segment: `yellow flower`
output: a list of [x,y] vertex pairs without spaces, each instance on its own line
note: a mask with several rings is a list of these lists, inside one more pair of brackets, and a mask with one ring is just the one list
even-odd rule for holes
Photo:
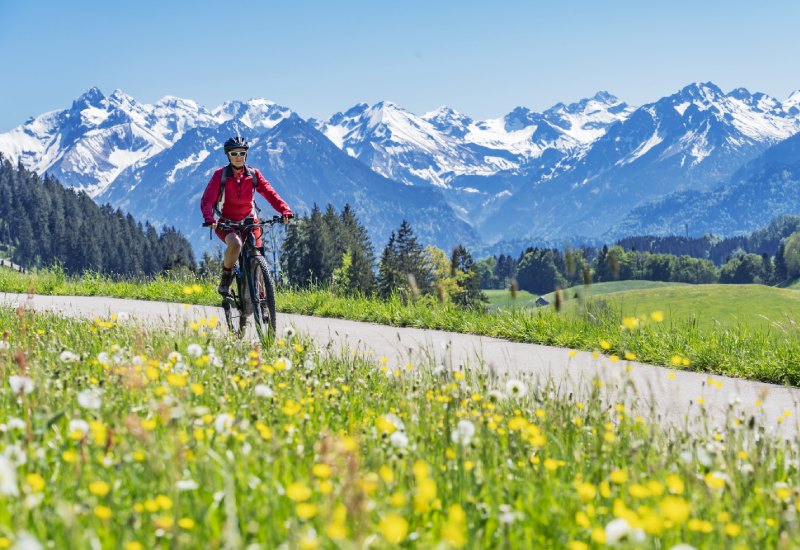
[[674,496],[668,496],[663,499],[659,505],[659,507],[665,519],[669,520],[674,524],[681,524],[687,520],[691,511],[691,507],[687,501],[680,497]]
[[36,473],[30,473],[25,478],[28,485],[33,493],[38,493],[43,491],[46,483],[43,477]]
[[628,479],[628,475],[626,470],[615,470],[610,473],[609,477],[612,482],[619,485],[626,483],[627,479]]
[[312,472],[314,476],[324,479],[329,478],[332,474],[332,468],[328,464],[324,464],[320,463],[321,464],[315,464],[312,468]]
[[594,499],[597,493],[597,488],[592,483],[579,483],[576,489],[579,496],[583,502],[586,502]]
[[651,312],[651,319],[656,322],[662,322],[664,319],[664,315],[663,311],[659,310],[658,310]]
[[726,483],[726,479],[720,475],[714,472],[710,472],[704,476],[704,480],[707,486],[714,489],[723,489]]
[[725,534],[731,537],[735,537],[739,535],[742,530],[741,526],[735,523],[727,523],[724,529]]
[[301,482],[292,482],[288,487],[286,493],[289,498],[293,501],[297,502],[301,502],[307,500],[311,497],[311,490],[305,485]]
[[611,346],[609,342],[605,340],[601,340],[599,343],[599,344],[602,349],[607,351],[608,350],[612,347]]
[[585,542],[577,541],[573,540],[568,542],[566,546],[567,550],[588,550],[589,548],[588,544],[584,543]]
[[333,485],[329,480],[324,480],[320,482],[319,487],[318,489],[320,494],[325,495],[326,495],[330,494],[333,490]]
[[299,503],[296,508],[296,513],[299,518],[306,520],[314,517],[317,513],[317,507],[315,504],[307,503]]
[[632,361],[636,359],[636,355],[632,352],[626,352],[624,356],[625,359],[629,361]]
[[582,511],[578,511],[575,516],[575,521],[577,525],[583,528],[588,528],[591,526],[591,522],[585,512]]
[[397,429],[396,425],[385,417],[381,416],[376,419],[376,426],[379,431],[383,433],[390,434],[394,433]]
[[94,481],[89,484],[89,489],[92,494],[96,496],[104,496],[108,494],[110,490],[110,486],[108,483],[101,481]]
[[389,500],[391,506],[398,508],[404,506],[407,500],[406,496],[402,493],[398,492],[392,495]]
[[109,520],[112,516],[112,510],[108,507],[99,505],[94,508],[94,512],[95,516],[102,520]]
[[167,382],[171,385],[177,387],[182,387],[186,385],[187,381],[188,375],[181,375],[173,373],[169,373],[167,376]]
[[193,383],[190,387],[193,394],[197,396],[203,395],[204,391],[204,389],[202,385],[198,383]]
[[394,482],[394,474],[390,466],[384,465],[380,467],[378,474],[379,473],[380,478],[387,484],[390,484]]
[[634,483],[627,489],[630,495],[635,498],[647,498],[651,496],[650,491],[644,486],[638,483]]
[[288,416],[293,416],[300,412],[301,408],[303,408],[299,404],[292,400],[287,400],[282,409],[283,412]]
[[348,534],[348,531],[346,527],[343,523],[337,521],[333,521],[327,526],[326,530],[326,534],[333,540],[342,540],[346,538]]
[[126,543],[124,547],[124,550],[144,550],[144,548],[140,542],[136,541],[133,541]]
[[172,528],[174,524],[174,519],[169,516],[160,516],[154,519],[154,524],[156,528],[162,529],[166,530]]
[[169,497],[165,495],[157,495],[155,500],[159,508],[163,510],[168,510],[172,509],[173,505],[173,501]]
[[381,533],[388,542],[395,544],[399,544],[405,539],[408,532],[409,525],[406,519],[396,514],[389,514],[380,519],[380,529]]
[[639,327],[640,323],[639,319],[635,317],[623,317],[623,326],[629,330],[633,330]]
[[442,540],[448,544],[451,548],[462,548],[466,543],[466,538],[464,526],[462,524],[449,522],[442,527],[441,534]]
[[548,471],[552,472],[558,469],[559,465],[559,461],[556,460],[551,458],[548,458],[544,460],[544,466]]
[[195,524],[194,520],[190,518],[182,518],[177,521],[179,527],[183,529],[189,530],[193,528]]
[[591,533],[591,537],[593,542],[597,544],[606,544],[606,534],[604,529],[600,528],[594,528]]

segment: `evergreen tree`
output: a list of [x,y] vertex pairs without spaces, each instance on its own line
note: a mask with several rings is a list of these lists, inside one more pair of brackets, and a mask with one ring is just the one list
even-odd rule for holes
[[451,275],[455,282],[455,291],[451,293],[451,298],[456,305],[471,309],[482,309],[488,301],[486,297],[480,289],[480,275],[478,271],[471,255],[465,247],[459,244],[453,250],[450,261],[451,269]]

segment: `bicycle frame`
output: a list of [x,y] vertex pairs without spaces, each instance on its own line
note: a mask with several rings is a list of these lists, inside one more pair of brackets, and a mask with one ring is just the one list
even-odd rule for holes
[[[243,335],[247,323],[247,319],[251,314],[256,313],[260,316],[256,323],[256,327],[259,331],[259,336],[263,337],[263,314],[261,310],[263,298],[259,297],[255,282],[252,279],[252,269],[254,258],[260,256],[266,261],[266,251],[264,246],[257,248],[254,228],[262,227],[262,238],[264,238],[263,228],[282,222],[281,216],[275,216],[270,220],[255,222],[250,217],[241,222],[220,221],[217,226],[224,230],[231,229],[238,235],[242,242],[242,247],[238,259],[238,266],[235,271],[238,293],[232,293],[228,296],[223,298],[222,306],[225,311],[225,316],[231,330],[234,330],[230,309],[232,304],[240,312],[239,333]],[[243,292],[249,293],[250,302],[253,306],[253,311],[247,312]],[[274,330],[274,312],[270,318],[272,326],[270,330]],[[271,281],[269,284],[270,292],[273,292]],[[272,305],[274,310],[274,295]]]

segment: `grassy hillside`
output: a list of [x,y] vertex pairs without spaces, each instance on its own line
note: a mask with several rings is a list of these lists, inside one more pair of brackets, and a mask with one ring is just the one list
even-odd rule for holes
[[511,291],[505,290],[485,290],[483,291],[489,300],[489,306],[491,309],[517,307],[535,307],[535,301],[539,296],[525,291],[517,291],[516,298],[512,298]]
[[[565,303],[570,301],[584,299],[614,293],[636,290],[658,289],[675,286],[688,286],[683,283],[676,283],[655,281],[635,280],[629,281],[617,281],[598,283],[585,286],[576,286],[562,290],[562,298]],[[543,296],[552,303],[555,299],[555,292],[551,292]]]
[[[682,323],[687,322],[697,323],[699,327],[709,329],[719,326],[728,328],[741,327],[787,330],[793,329],[800,318],[800,291],[753,285],[667,285],[655,287],[607,293],[596,293],[588,298],[586,306],[591,310],[604,307],[621,312],[623,316],[639,317],[648,315],[655,310],[663,311],[666,322]],[[567,313],[582,313],[585,309],[575,300],[567,304]]]

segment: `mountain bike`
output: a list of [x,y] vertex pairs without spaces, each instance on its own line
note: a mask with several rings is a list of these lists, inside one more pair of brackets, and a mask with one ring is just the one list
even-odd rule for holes
[[276,330],[276,316],[274,283],[268,264],[264,247],[257,247],[253,229],[262,227],[262,239],[264,238],[269,227],[282,221],[281,216],[275,216],[271,219],[257,222],[252,218],[247,218],[241,222],[235,222],[223,220],[217,222],[217,227],[224,230],[233,230],[240,238],[243,244],[238,260],[233,268],[235,280],[228,295],[223,297],[222,306],[226,322],[230,331],[243,337],[247,326],[248,318],[252,315],[260,341],[265,342],[273,338]]

